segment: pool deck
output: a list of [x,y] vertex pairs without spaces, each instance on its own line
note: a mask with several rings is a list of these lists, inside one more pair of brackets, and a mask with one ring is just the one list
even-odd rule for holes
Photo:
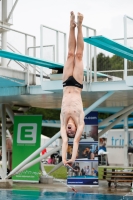
[[[130,187],[129,184],[125,186],[126,185],[120,186],[119,186],[116,188],[113,187],[109,188],[108,187],[107,181],[99,181],[99,187],[92,187],[84,186],[86,187],[76,186],[75,189],[80,193],[93,193],[108,194],[121,195],[123,196],[129,192],[130,192]],[[64,184],[60,183],[54,181],[54,183],[50,185],[51,184],[46,184],[38,183],[40,184],[22,183],[13,183],[13,189],[30,190],[40,190],[46,192],[44,191],[59,192],[72,192],[72,190],[66,186]],[[133,192],[129,194],[131,195],[129,196],[133,195]]]

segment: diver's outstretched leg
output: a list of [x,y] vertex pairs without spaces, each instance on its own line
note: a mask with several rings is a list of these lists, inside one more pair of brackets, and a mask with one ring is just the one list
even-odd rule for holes
[[69,36],[68,49],[68,53],[67,60],[64,67],[63,74],[63,82],[67,80],[69,76],[72,76],[73,74],[74,63],[75,57],[76,40],[75,35],[75,26],[76,28],[75,20],[75,16],[73,10],[70,14],[70,29]]
[[83,37],[82,28],[83,15],[80,13],[78,13],[77,18],[77,27],[78,31],[77,36],[77,48],[75,58],[75,63],[73,75],[76,80],[77,81],[82,84],[83,82],[83,63],[82,59],[83,55],[84,45]]

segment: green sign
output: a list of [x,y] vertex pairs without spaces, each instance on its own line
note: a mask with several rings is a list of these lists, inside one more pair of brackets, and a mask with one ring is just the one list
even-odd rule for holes
[[[15,116],[14,119],[14,124],[13,143],[13,163],[12,165],[13,169],[17,166],[34,152],[40,147],[41,133],[42,120],[42,116]],[[40,168],[39,163],[37,163],[26,170],[20,173],[13,176],[13,180],[20,181],[34,182],[38,182],[39,180],[39,170]],[[41,155],[39,155],[34,158],[34,159],[40,156]]]

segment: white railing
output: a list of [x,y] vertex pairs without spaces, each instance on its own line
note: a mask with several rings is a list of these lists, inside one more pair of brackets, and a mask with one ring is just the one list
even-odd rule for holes
[[[129,19],[133,21],[133,18],[130,17],[126,15],[125,14],[123,19],[124,21],[124,45],[127,46],[127,19]],[[127,76],[127,59],[124,59],[124,80],[126,80]]]
[[[87,80],[88,84],[90,82],[91,84],[92,80],[92,45],[90,45],[86,43],[86,57],[87,73]],[[98,81],[97,80],[97,63],[96,52],[96,48],[94,45],[94,82]],[[89,37],[89,30],[93,31],[94,36],[96,36],[96,29],[89,27],[85,25],[81,25],[86,29],[86,37]]]
[[[28,38],[29,37],[33,38],[33,47],[37,46],[36,45],[36,37],[33,35],[23,32],[10,28],[6,26],[0,25],[0,28],[3,28],[4,30],[8,30],[21,34],[25,36],[25,55],[28,55],[28,40],[27,42]],[[28,86],[29,80],[29,68],[27,63],[25,63],[25,67],[27,70],[27,79],[26,82]],[[34,64],[33,68],[33,72],[34,76],[36,75],[36,67]],[[36,48],[34,48],[33,53],[33,57],[36,57]],[[35,82],[35,78],[34,79],[34,84]]]
[[[55,61],[55,45],[43,45],[43,48],[52,47],[53,51],[53,61]],[[32,49],[37,48],[35,49],[40,48],[42,48],[40,46],[37,46],[33,47],[28,47],[28,56],[29,54],[30,49]],[[41,72],[40,67],[35,67],[38,69],[36,70],[39,74],[39,76],[41,76]],[[46,74],[43,70],[43,74],[48,77],[49,77],[48,74]]]
[[[54,29],[50,27],[43,25],[41,25],[40,28],[40,58],[43,59],[43,45],[44,45],[43,43],[44,39],[42,38],[44,38],[43,34],[44,30],[43,30],[44,28],[54,31],[56,34],[56,47],[55,45],[56,51],[55,60],[52,61],[56,61],[58,64],[59,60],[59,33],[60,33],[64,35],[64,63],[66,60],[66,33],[63,32],[56,29]],[[43,75],[42,77],[43,72],[43,68],[41,68],[41,85],[43,81]]]

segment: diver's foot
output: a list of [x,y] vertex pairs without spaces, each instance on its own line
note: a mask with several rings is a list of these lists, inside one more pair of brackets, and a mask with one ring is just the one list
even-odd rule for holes
[[82,14],[78,12],[77,17],[77,27],[82,26],[83,16]]
[[70,16],[70,26],[71,28],[75,28],[76,26],[75,19],[75,15],[73,11],[71,11]]

